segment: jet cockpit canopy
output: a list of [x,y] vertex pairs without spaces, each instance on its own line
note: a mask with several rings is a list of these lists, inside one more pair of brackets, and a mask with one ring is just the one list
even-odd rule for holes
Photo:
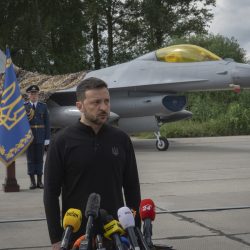
[[209,51],[201,47],[195,45],[187,44],[182,44],[178,45],[175,45],[156,50],[156,56],[157,60],[165,62],[174,63],[195,62],[211,61],[215,61],[222,60],[220,57]]

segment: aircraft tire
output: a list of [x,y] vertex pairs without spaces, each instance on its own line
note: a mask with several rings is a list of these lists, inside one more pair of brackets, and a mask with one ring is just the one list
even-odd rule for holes
[[164,137],[160,137],[159,140],[156,141],[156,148],[160,151],[166,151],[168,149],[169,145],[168,139]]

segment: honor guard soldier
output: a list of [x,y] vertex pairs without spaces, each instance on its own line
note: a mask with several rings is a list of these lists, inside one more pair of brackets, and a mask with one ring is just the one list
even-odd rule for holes
[[[25,103],[25,107],[34,139],[28,148],[26,152],[28,173],[30,177],[31,184],[30,185],[30,189],[43,188],[42,178],[43,172],[43,162],[44,150],[45,146],[49,145],[50,133],[50,126],[48,110],[46,104],[38,101],[39,95],[39,87],[36,85],[32,85],[26,89],[29,99],[29,101]],[[37,183],[35,180],[35,175],[37,175]]]

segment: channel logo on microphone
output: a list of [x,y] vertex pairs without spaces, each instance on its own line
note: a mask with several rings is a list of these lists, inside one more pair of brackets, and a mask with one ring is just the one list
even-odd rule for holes
[[65,217],[66,216],[71,216],[77,218],[79,218],[79,216],[81,220],[81,214],[78,212],[79,213],[74,212],[78,210],[74,209],[69,209],[66,213]]
[[155,208],[154,207],[154,206],[150,204],[145,204],[147,205],[142,206],[142,210],[143,212],[150,211]]

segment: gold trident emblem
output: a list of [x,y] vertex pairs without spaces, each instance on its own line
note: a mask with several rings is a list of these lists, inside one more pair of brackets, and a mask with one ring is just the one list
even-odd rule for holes
[[[11,130],[26,114],[23,104],[20,108],[19,107],[16,111],[15,109],[22,99],[21,95],[19,95],[15,100],[8,105],[1,108],[0,109],[0,126],[4,125],[3,126],[8,130]],[[2,99],[1,102],[2,106],[7,103],[10,98],[12,97],[15,92],[16,86],[15,82],[13,82],[9,87],[5,89],[2,95]]]

